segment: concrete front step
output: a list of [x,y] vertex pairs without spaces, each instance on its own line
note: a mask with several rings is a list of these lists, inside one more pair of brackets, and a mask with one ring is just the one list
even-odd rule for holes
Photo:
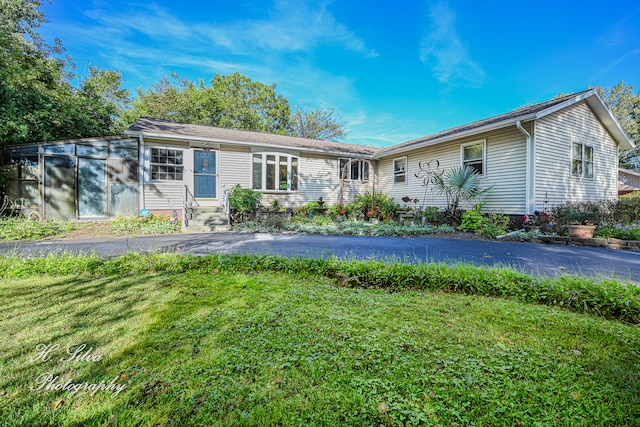
[[187,227],[183,228],[183,233],[205,233],[220,232],[231,231],[231,226],[229,225],[204,226],[200,225],[191,225],[191,224]]
[[188,220],[187,223],[188,226],[207,226],[228,225],[229,221],[224,217],[209,217],[207,218],[200,218]]
[[204,232],[229,231],[230,229],[229,221],[225,211],[222,207],[195,207],[187,210],[187,226],[182,230],[186,232]]

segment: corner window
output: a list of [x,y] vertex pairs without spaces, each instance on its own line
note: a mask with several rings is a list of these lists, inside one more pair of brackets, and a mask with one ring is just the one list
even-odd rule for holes
[[477,173],[481,176],[485,176],[485,163],[486,141],[482,141],[461,145],[462,166],[468,166],[476,170]]
[[394,179],[394,183],[407,183],[407,157],[402,157],[404,158],[394,159],[393,164]]
[[593,164],[594,158],[593,147],[579,143],[572,143],[572,176],[578,177],[593,178]]
[[[364,160],[358,160],[346,158],[339,158],[339,177],[349,181],[369,181],[369,163]],[[350,166],[345,168],[350,161]]]
[[182,181],[184,169],[183,162],[183,151],[161,148],[151,148],[151,159],[150,163],[151,175],[151,180],[167,180]]
[[252,155],[252,188],[256,190],[289,191],[298,191],[298,158],[289,155],[273,153],[257,153]]

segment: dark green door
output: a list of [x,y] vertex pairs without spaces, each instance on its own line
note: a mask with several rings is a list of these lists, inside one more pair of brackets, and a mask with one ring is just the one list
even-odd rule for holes
[[195,188],[194,194],[196,198],[217,198],[217,151],[195,151]]

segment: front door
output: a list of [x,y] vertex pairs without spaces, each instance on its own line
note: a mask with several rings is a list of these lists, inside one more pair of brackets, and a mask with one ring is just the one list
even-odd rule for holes
[[211,151],[195,151],[195,166],[194,170],[195,180],[194,196],[197,198],[217,198],[217,151],[213,150]]

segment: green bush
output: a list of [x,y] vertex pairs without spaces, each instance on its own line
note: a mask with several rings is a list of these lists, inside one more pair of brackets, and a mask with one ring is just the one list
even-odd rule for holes
[[614,220],[624,224],[629,224],[640,221],[640,193],[632,193],[620,197],[617,202],[613,207],[613,216]]
[[309,217],[309,216],[313,209],[319,206],[318,202],[314,201],[311,201],[304,205],[299,207],[293,208],[293,216],[296,217],[305,217],[305,218]]
[[363,194],[356,195],[353,205],[354,214],[363,214],[366,218],[373,206],[374,212],[379,213],[379,216],[383,219],[387,218],[391,219],[395,218],[397,212],[400,208],[400,206],[394,199],[383,193],[375,193],[374,197],[368,190]]
[[587,202],[569,202],[556,206],[551,209],[551,220],[558,226],[562,228],[572,223],[577,223],[582,224],[586,223],[599,224],[608,220],[610,216],[609,209],[606,202],[597,202],[589,201]]
[[236,220],[244,220],[248,214],[257,212],[260,206],[261,193],[251,189],[243,188],[238,184],[229,192],[229,208],[237,210]]
[[464,212],[461,217],[461,223],[458,229],[462,231],[469,231],[477,233],[481,231],[486,221],[486,219],[479,211],[474,209],[475,210],[469,210]]
[[508,233],[510,220],[507,215],[496,213],[491,213],[485,216],[480,213],[478,209],[473,209],[463,213],[461,217],[462,222],[458,229],[462,231],[469,231],[489,237],[494,237]]
[[479,234],[489,237],[496,237],[501,235],[505,235],[510,229],[510,219],[507,215],[499,213],[492,213],[487,216]]
[[636,224],[632,225],[626,224],[627,225],[617,224],[598,227],[595,231],[596,237],[609,238],[613,238],[625,240],[640,240],[640,224]]

